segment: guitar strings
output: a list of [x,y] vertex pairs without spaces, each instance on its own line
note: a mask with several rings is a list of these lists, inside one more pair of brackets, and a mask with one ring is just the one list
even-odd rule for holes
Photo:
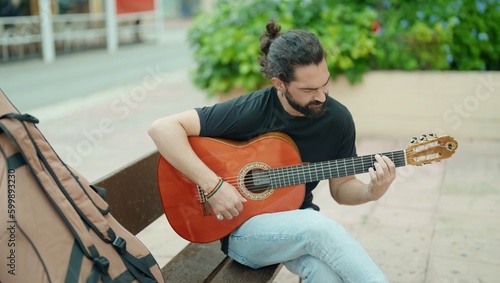
[[[286,184],[285,177],[289,177],[291,173],[296,174],[302,174],[306,179],[305,175],[306,171],[309,177],[313,176],[310,167],[316,167],[313,169],[316,179],[323,180],[329,178],[319,178],[320,174],[324,177],[326,171],[332,176],[330,178],[341,177],[339,172],[345,172],[345,176],[359,174],[368,172],[368,168],[373,167],[373,163],[375,163],[375,154],[371,155],[366,155],[349,158],[325,161],[313,163],[300,164],[281,167],[264,170],[256,171],[256,178],[262,182],[264,180],[270,180],[262,187],[273,185],[273,180],[278,180],[281,185],[282,182],[278,179],[283,179],[283,183]],[[380,155],[392,155],[391,160],[399,167],[407,165],[407,159],[414,159],[414,157],[422,157],[422,151],[405,151],[401,150],[399,151],[380,153]],[[239,178],[238,176],[231,176],[222,178],[227,182],[237,187],[237,185]],[[253,186],[255,177],[250,180],[244,179],[243,185],[247,188]],[[357,173],[356,168],[360,166],[362,167],[362,172]],[[337,175],[331,173],[331,170],[335,167]],[[365,163],[371,164],[369,167],[365,168]],[[435,147],[440,147],[447,148],[443,145],[434,146]],[[368,157],[371,162],[364,162]],[[344,164],[338,164],[344,160]],[[430,161],[437,159],[433,157]],[[285,185],[287,186],[296,185],[296,184]],[[393,154],[397,154],[396,158]],[[402,165],[398,165],[401,161]]]
[[[348,175],[358,174],[355,169],[350,167],[357,167],[361,166],[364,171],[359,173],[359,174],[368,172],[368,168],[374,165],[370,163],[369,167],[365,168],[367,162],[361,161],[356,161],[355,158],[363,158],[370,157],[368,154],[367,156],[355,157],[351,160],[347,159],[345,164],[338,164],[342,159],[334,161],[327,161],[305,164],[300,164],[258,171],[262,172],[265,177],[257,176],[259,178],[265,179],[268,177],[271,179],[276,179],[283,178],[290,175],[291,173],[298,174],[303,174],[307,172],[309,176],[315,175],[318,176],[323,174],[328,171],[332,176],[331,172],[334,168],[336,173],[344,172]],[[231,176],[222,178],[227,182],[236,184],[239,179],[239,176]],[[391,160],[396,163],[404,162],[406,160],[404,156],[398,156]],[[244,185],[246,186],[252,182],[252,180],[246,181],[251,178],[245,178]],[[311,173],[311,167],[316,167],[313,169],[316,173]],[[266,172],[274,172],[270,175],[264,173]],[[375,155],[371,155],[372,159]],[[340,178],[340,174],[336,175]],[[349,165],[349,168],[345,167]]]
[[[321,162],[309,164],[301,164],[269,169],[270,170],[262,170],[262,172],[268,172],[272,170],[275,172],[272,176],[278,178],[290,175],[290,173],[302,173],[307,172],[311,175],[311,170],[304,167],[317,167],[312,170],[321,173],[316,173],[316,175],[321,174],[322,171],[331,171],[332,168],[338,169],[339,167],[344,170],[337,170],[335,171],[350,172],[356,174],[355,169],[349,170],[344,166],[349,166],[349,168],[352,166],[356,167],[361,165],[365,171],[361,173],[366,173],[367,168],[364,167],[364,162],[356,162],[343,165],[333,164],[327,164],[332,162],[324,161],[326,162]],[[239,177],[234,176],[232,177],[225,178],[223,179],[230,182],[238,180]],[[399,157],[392,160],[397,163],[403,161],[405,161],[404,157]],[[279,172],[280,169],[283,172]],[[372,165],[368,167],[373,167]],[[296,172],[289,172],[294,171]]]

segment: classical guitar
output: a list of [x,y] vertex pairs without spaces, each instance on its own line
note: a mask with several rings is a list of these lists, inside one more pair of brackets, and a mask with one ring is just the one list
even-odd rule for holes
[[[227,235],[251,217],[261,214],[296,209],[301,206],[305,193],[305,183],[323,180],[368,172],[375,162],[374,155],[370,155],[312,163],[302,163],[296,144],[287,135],[280,133],[269,133],[245,142],[237,142],[229,140],[203,137],[190,137],[189,142],[198,157],[219,176],[238,189],[247,200],[240,215],[230,220],[219,221],[212,212],[201,189],[180,173],[161,156],[158,165],[158,185],[165,214],[174,230],[182,237],[191,242],[204,243],[215,241]],[[379,154],[387,156],[399,167],[409,165],[422,165],[451,157],[459,145],[452,137],[431,135],[414,141],[407,149]]]

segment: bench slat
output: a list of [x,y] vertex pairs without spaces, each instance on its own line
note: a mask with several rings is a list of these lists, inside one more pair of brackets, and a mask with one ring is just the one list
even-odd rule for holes
[[112,173],[97,181],[95,185],[107,189],[108,201],[111,208],[111,213],[117,221],[133,234],[137,234],[164,213],[159,194],[157,182],[157,167],[159,156],[159,152],[153,152],[147,156]]
[[162,270],[163,276],[167,283],[188,282],[211,282],[209,280],[213,273],[217,271],[220,264],[224,263],[225,255],[220,250],[220,242],[214,242],[207,244],[199,244],[191,243],[172,259]]
[[180,253],[173,258],[162,270],[163,276],[167,283],[188,282],[211,283],[232,283],[236,281],[248,283],[262,283],[271,282],[283,265],[274,265],[258,269],[252,269],[238,263],[230,258],[225,256],[220,250],[220,241],[207,244],[199,244],[191,243]]
[[282,266],[281,264],[277,264],[265,267],[258,269],[254,269],[244,266],[233,260],[228,257],[227,256],[224,268],[220,268],[220,271],[208,282],[222,282],[226,283],[235,282],[236,277],[238,282],[253,283],[269,283],[274,281],[272,280],[276,277]]

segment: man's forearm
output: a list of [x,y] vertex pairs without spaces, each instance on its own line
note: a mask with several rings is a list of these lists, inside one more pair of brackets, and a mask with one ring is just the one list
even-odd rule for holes
[[216,174],[201,161],[192,149],[188,141],[187,133],[180,123],[174,120],[166,120],[155,122],[148,132],[155,143],[160,153],[168,162],[189,179],[198,185],[202,188],[211,188],[218,180]]
[[369,191],[368,185],[355,178],[349,180],[340,184],[338,184],[338,188],[334,191],[332,191],[332,195],[336,201],[340,204],[349,205],[356,205],[366,203],[370,201],[374,200],[371,195]]

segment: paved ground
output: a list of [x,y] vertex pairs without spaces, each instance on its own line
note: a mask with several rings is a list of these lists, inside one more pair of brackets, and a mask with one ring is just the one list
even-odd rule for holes
[[[500,141],[470,139],[459,141],[459,147],[454,157],[444,162],[418,167],[399,168],[397,180],[389,191],[380,201],[353,207],[336,205],[331,199],[323,182],[316,191],[316,199],[323,212],[344,225],[349,232],[359,240],[392,282],[442,283],[497,282],[500,277],[500,184]],[[45,107],[20,108],[21,112],[28,112],[40,118],[41,123],[39,127],[62,158],[88,178],[94,180],[153,150],[154,145],[147,135],[146,130],[150,123],[159,117],[198,106],[213,103],[204,93],[193,86],[189,79],[187,68],[152,73],[143,68],[137,79],[124,81],[93,91],[82,97],[68,100]],[[187,243],[170,230],[166,218],[162,217],[141,233],[140,237],[160,263],[165,263]],[[358,152],[364,154],[401,149],[400,141],[380,137],[368,136],[359,133]],[[35,66],[55,73],[68,71],[58,65],[45,65],[39,61],[26,64],[1,65],[0,69],[16,70],[15,76],[22,76]],[[72,60],[76,66],[85,66],[97,58],[106,58],[98,50],[82,55],[67,56],[58,60]],[[275,282],[298,282],[297,277],[284,270]],[[129,47],[152,52],[161,52],[163,46],[143,46]],[[47,78],[47,88],[56,83],[55,79]],[[8,96],[18,95],[6,90]],[[366,180],[367,175],[359,175],[361,179]],[[127,53],[119,51],[117,57]]]

